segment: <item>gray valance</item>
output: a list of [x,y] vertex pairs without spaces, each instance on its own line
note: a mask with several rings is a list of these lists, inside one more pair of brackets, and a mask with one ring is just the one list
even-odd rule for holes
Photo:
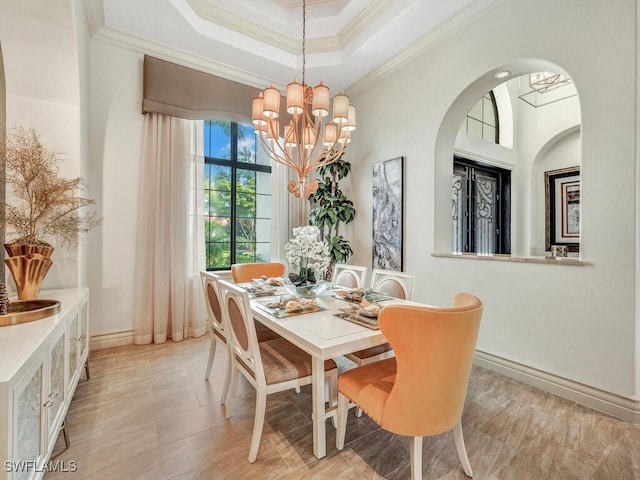
[[251,111],[252,99],[259,94],[260,90],[186,67],[145,55],[144,62],[142,111],[160,113],[191,120],[223,119],[246,123],[251,121]]

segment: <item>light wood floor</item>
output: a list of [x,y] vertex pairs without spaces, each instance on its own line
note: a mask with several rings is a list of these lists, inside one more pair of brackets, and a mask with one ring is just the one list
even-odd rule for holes
[[[129,346],[91,352],[91,380],[80,382],[67,417],[72,446],[55,459],[77,462],[78,471],[74,473],[48,473],[44,479],[154,479],[240,479],[317,480],[410,479],[408,439],[384,432],[364,415],[358,419],[350,412],[345,449],[339,453],[335,448],[335,430],[327,423],[327,457],[318,461],[312,454],[310,389],[305,387],[300,394],[286,392],[269,397],[264,431],[257,461],[249,465],[247,458],[252,427],[254,392],[248,383],[241,382],[234,417],[226,421],[219,401],[225,364],[224,349],[218,348],[211,380],[207,382],[203,378],[208,349],[208,336],[164,345]],[[476,479],[561,480],[611,480],[640,479],[640,425],[628,424],[474,366],[463,418],[463,427],[467,448]],[[425,439],[423,454],[424,479],[465,479],[455,451],[451,433]],[[64,447],[60,437],[54,455]]]

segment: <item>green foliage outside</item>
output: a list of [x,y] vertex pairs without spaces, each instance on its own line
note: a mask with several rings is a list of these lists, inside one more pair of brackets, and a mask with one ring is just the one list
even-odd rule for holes
[[327,272],[327,280],[331,275],[335,263],[343,263],[354,253],[349,243],[339,232],[340,225],[352,222],[356,212],[352,201],[348,200],[339,187],[338,182],[346,177],[351,172],[351,164],[341,158],[330,165],[319,168],[318,172],[323,180],[319,182],[319,189],[309,197],[314,205],[309,214],[309,223],[320,228],[320,235],[329,245],[331,264]]
[[[212,164],[205,164],[204,193],[206,254],[207,268],[225,268],[230,266],[232,262],[231,253],[231,230],[232,226],[231,209],[231,184],[232,167]],[[236,263],[262,262],[260,255],[256,254],[256,184],[257,172],[238,168],[236,172]],[[255,153],[246,147],[238,153],[238,161],[242,162],[255,163]],[[230,122],[218,121],[212,121],[215,123],[230,132]],[[238,141],[243,137],[243,131],[238,129]]]

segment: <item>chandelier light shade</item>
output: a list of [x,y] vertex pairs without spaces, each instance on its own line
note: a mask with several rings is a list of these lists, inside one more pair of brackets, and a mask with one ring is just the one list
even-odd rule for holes
[[288,191],[299,197],[303,196],[307,198],[318,189],[318,181],[310,179],[310,173],[315,169],[332,163],[339,159],[346,145],[351,139],[351,132],[356,129],[356,109],[350,102],[349,97],[340,91],[331,102],[330,89],[321,82],[313,88],[306,84],[305,76],[306,60],[305,44],[306,38],[306,2],[303,0],[302,73],[302,83],[295,80],[288,84],[286,92],[286,106],[287,118],[280,118],[281,92],[272,85],[264,89],[252,102],[252,120],[255,131],[264,149],[271,159],[294,170],[297,175],[297,180],[291,180],[288,185]]

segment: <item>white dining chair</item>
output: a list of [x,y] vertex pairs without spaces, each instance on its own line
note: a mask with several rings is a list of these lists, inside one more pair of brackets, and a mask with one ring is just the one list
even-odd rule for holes
[[[221,397],[221,403],[226,403],[228,396],[231,373],[231,359],[228,347],[227,331],[228,327],[220,301],[220,294],[218,283],[223,277],[209,271],[201,271],[200,273],[203,289],[207,314],[207,321],[210,331],[211,336],[207,363],[204,379],[209,381],[215,355],[217,345],[219,342],[227,349],[227,364],[223,389]],[[264,341],[280,337],[277,334],[266,327],[257,328],[257,333],[258,341]]]
[[[221,308],[219,300],[219,293],[217,283],[221,277],[213,272],[201,271],[200,273],[204,296],[207,315],[207,322],[211,331],[211,335],[208,360],[205,372],[205,379],[209,380],[215,354],[217,343],[221,342],[226,346],[227,341],[225,329],[223,325]],[[221,402],[225,403],[228,390],[229,373],[226,373],[224,387]],[[230,368],[228,362],[227,372]]]
[[[266,409],[266,399],[268,395],[312,383],[312,359],[310,355],[282,337],[258,343],[249,298],[247,292],[231,283],[221,280],[219,284],[222,297],[223,309],[228,320],[229,330],[229,343],[232,359],[232,370],[228,401],[225,406],[225,416],[228,420],[231,416],[240,372],[256,390],[256,399],[253,431],[248,459],[250,463],[255,462],[259,450]],[[329,400],[332,405],[336,403],[338,370],[334,360],[325,360],[324,365],[326,379],[329,383]]]
[[366,278],[368,270],[367,267],[343,264],[335,264],[332,275],[332,281],[333,285],[336,285],[349,288],[363,288],[366,283]]
[[[373,291],[385,294],[397,298],[408,300],[412,298],[415,279],[415,275],[402,272],[379,269],[375,269],[372,271],[370,287]],[[350,360],[361,366],[384,359],[392,357],[394,354],[389,342],[381,345],[344,355]]]

